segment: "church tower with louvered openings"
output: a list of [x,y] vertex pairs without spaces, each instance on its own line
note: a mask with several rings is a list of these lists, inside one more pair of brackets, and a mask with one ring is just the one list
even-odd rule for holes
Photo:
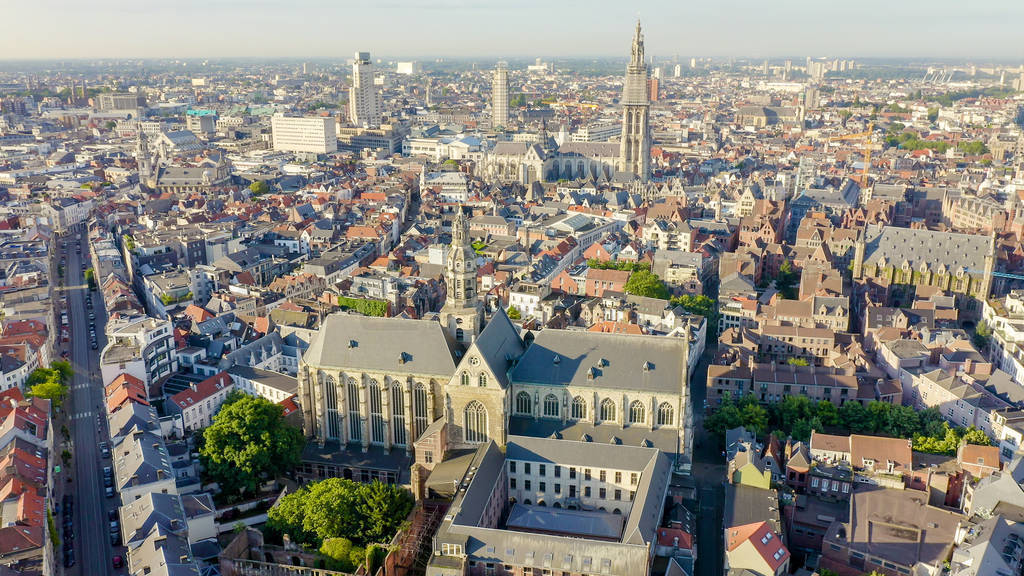
[[647,182],[650,165],[650,146],[649,111],[650,101],[647,66],[645,61],[643,39],[640,22],[638,20],[632,45],[630,62],[627,66],[622,97],[623,115],[620,149],[619,171],[634,173],[642,182]]
[[452,226],[452,240],[445,265],[446,301],[440,313],[442,323],[455,340],[465,346],[469,346],[481,332],[483,316],[482,305],[476,291],[476,254],[471,245],[469,234],[469,221],[460,205]]

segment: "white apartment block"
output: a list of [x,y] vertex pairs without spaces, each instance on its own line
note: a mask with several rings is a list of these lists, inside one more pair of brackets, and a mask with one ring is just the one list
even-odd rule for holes
[[464,203],[469,199],[469,178],[464,172],[427,172],[421,172],[420,187],[421,192],[430,189],[436,190],[442,202]]
[[374,74],[369,52],[357,52],[354,59],[352,77],[352,85],[350,89],[349,112],[351,124],[371,128],[380,127],[383,110],[381,95],[374,81]]
[[273,147],[275,151],[316,154],[325,154],[337,151],[337,140],[334,117],[296,117],[274,116],[271,121],[273,140]]
[[413,75],[422,73],[422,64],[415,61],[401,61],[396,64],[396,74]]
[[1019,384],[1024,384],[1024,326],[1024,291],[1014,290],[1001,301],[983,301],[983,320],[992,328],[992,336],[989,348],[990,359],[996,367],[1006,372]]
[[621,123],[617,122],[601,122],[581,127],[569,137],[572,142],[602,142],[619,139],[621,135]]

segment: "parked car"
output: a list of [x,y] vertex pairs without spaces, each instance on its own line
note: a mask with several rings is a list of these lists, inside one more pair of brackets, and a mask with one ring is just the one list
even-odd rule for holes
[[110,509],[108,512],[108,520],[113,521],[117,520],[118,518],[118,513],[117,509]]
[[107,498],[111,498],[114,497],[114,491],[112,487],[109,487],[105,488],[105,494]]
[[[111,454],[108,443],[103,442],[99,445],[101,452],[102,458],[110,458]],[[115,514],[116,516],[116,511]]]
[[75,564],[74,550],[70,549],[65,553],[64,558],[64,566],[67,568],[73,567]]
[[99,347],[98,346],[95,340],[91,344],[91,349],[95,350]]
[[123,557],[118,555],[113,557],[113,568],[118,569],[122,568],[124,565]]

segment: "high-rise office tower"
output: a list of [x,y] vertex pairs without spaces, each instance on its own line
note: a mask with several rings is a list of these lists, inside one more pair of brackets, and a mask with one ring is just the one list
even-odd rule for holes
[[499,61],[493,74],[492,85],[492,130],[500,127],[505,128],[508,124],[508,104],[509,92],[507,63]]
[[383,110],[380,93],[374,83],[373,66],[368,52],[357,52],[353,63],[352,86],[350,90],[349,112],[351,123],[372,128],[380,127]]
[[637,175],[642,181],[647,182],[650,160],[650,143],[649,114],[650,98],[647,67],[644,60],[644,48],[640,22],[638,21],[632,45],[631,58],[626,70],[622,100],[623,110],[623,117],[620,147],[619,169]]

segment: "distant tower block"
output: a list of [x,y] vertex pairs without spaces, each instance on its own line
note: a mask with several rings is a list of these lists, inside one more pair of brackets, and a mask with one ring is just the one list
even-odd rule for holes
[[492,85],[492,129],[503,128],[508,125],[508,113],[509,91],[507,63],[499,61],[493,74]]

